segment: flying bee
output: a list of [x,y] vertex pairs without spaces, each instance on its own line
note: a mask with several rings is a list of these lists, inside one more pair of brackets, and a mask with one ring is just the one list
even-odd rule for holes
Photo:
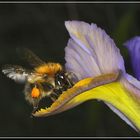
[[21,66],[17,65],[6,65],[2,68],[2,72],[10,78],[19,83],[25,83],[24,91],[25,97],[25,98],[29,103],[33,105],[35,111],[38,107],[39,103],[41,99],[45,97],[49,97],[54,101],[58,98],[61,93],[69,88],[71,88],[74,84],[75,75],[74,74],[70,72],[66,72],[62,65],[58,63],[54,63],[50,62],[47,63],[43,61],[30,50],[26,48],[25,48],[20,51],[22,57],[27,60],[29,64],[34,68],[32,69],[27,69]]

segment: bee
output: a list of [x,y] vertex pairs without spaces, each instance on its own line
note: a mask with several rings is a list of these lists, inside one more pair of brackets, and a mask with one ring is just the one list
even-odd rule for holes
[[8,77],[19,83],[24,83],[25,85],[24,90],[25,98],[29,103],[33,105],[34,111],[37,110],[40,100],[44,98],[45,97],[50,97],[53,102],[58,98],[61,93],[69,88],[71,88],[75,83],[75,75],[71,72],[66,72],[66,71],[63,66],[59,63],[47,62],[42,61],[41,59],[30,50],[26,48],[20,50],[21,56],[34,68],[30,69],[27,69],[21,66],[17,65],[7,65],[3,66],[2,71]]

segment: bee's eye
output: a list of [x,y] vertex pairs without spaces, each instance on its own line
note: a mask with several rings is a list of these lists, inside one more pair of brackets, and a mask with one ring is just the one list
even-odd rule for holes
[[56,84],[63,86],[63,83],[64,85],[66,81],[64,75],[60,74],[56,74],[55,80]]

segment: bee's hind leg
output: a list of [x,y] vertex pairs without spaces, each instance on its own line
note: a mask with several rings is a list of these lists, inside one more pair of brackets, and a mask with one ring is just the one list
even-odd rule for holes
[[35,101],[33,104],[33,108],[32,113],[36,112],[38,109],[39,105],[39,101]]
[[71,88],[78,80],[77,76],[73,73],[71,72],[67,72],[65,73],[66,79],[66,80],[68,84],[69,87],[67,88]]
[[63,91],[60,89],[53,89],[53,93],[50,95],[50,99],[51,98],[53,102],[57,100],[55,99],[59,99],[58,98]]
[[54,102],[55,102],[58,97],[58,94],[54,92],[50,95],[51,100]]

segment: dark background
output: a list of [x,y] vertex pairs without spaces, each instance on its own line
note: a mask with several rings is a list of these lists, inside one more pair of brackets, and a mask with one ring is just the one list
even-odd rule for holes
[[[64,21],[69,20],[81,20],[89,23],[93,22],[106,31],[114,40],[116,44],[120,49],[125,60],[125,64],[128,73],[132,74],[132,72],[128,52],[122,45],[125,41],[136,35],[140,35],[140,4],[94,4],[77,4],[59,3],[57,4],[53,3],[49,4],[45,3],[14,3],[8,4],[0,3],[0,64],[12,64],[27,65],[18,56],[16,52],[17,47],[28,47],[44,60],[58,62],[65,64],[64,55],[64,49],[67,43],[69,36],[64,25]],[[24,86],[16,83],[9,79],[0,72],[1,79],[0,77],[0,136],[43,136],[47,137],[66,136],[91,136],[95,137],[100,136],[106,137],[115,136],[126,136],[124,137],[134,136],[138,137],[139,135],[107,107],[103,102],[91,101],[86,102],[72,109],[60,114],[54,116],[43,118],[31,118],[30,115],[32,107],[25,101],[23,91]]]

